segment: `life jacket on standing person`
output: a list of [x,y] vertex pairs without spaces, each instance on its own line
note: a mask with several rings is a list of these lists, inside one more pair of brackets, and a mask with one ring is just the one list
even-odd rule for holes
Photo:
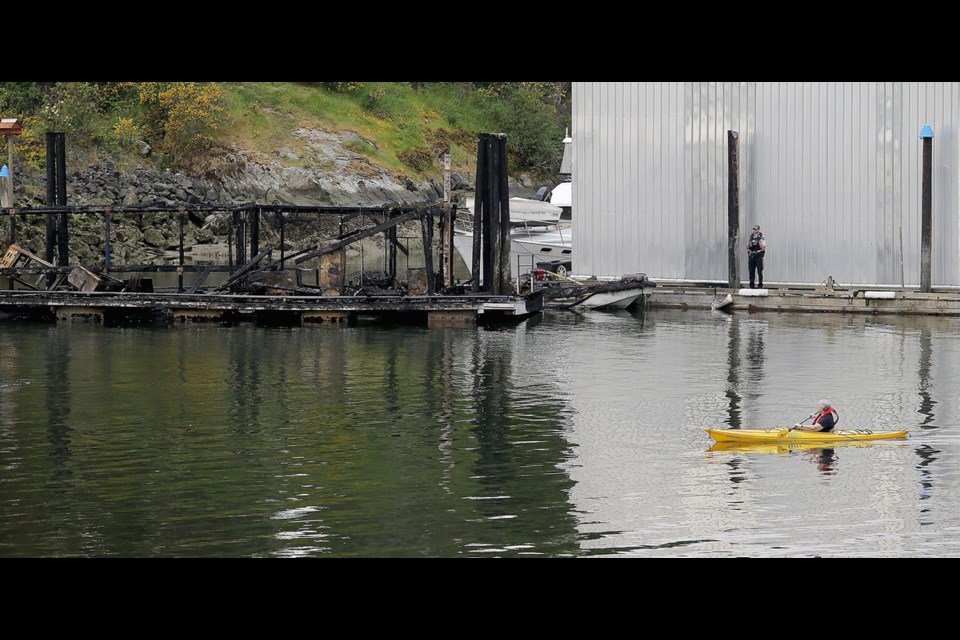
[[[820,431],[829,432],[839,423],[839,417],[833,406],[828,406],[815,415],[812,425],[825,424],[828,422],[833,422],[828,426],[824,426]],[[829,415],[833,419],[831,420],[827,419]]]

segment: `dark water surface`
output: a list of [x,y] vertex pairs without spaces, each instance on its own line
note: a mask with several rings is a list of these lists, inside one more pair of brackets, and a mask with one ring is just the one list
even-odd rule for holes
[[[588,556],[960,556],[960,319],[768,314],[713,316],[709,312],[656,310],[648,312],[549,313],[510,328],[449,329],[363,324],[345,328],[165,327],[135,329],[0,322],[0,556]],[[806,449],[713,450],[705,426],[765,427],[790,424],[808,415],[821,396],[836,404],[843,428],[911,429],[908,441]]]

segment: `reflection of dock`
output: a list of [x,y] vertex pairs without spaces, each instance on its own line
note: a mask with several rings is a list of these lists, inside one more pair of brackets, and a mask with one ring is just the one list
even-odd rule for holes
[[914,288],[851,285],[826,287],[821,285],[779,284],[769,285],[764,289],[746,289],[732,290],[719,283],[686,281],[657,281],[657,288],[651,292],[647,301],[648,308],[676,308],[711,309],[717,299],[730,294],[733,300],[723,310],[754,312],[809,312],[936,315],[960,316],[960,291],[955,287],[934,288],[931,293],[923,293]]

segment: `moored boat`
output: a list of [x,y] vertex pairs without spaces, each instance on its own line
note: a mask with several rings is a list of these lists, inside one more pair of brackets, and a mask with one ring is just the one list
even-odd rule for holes
[[734,441],[739,442],[793,442],[800,441],[825,443],[856,440],[861,441],[906,438],[909,433],[905,430],[896,431],[844,430],[828,432],[814,432],[795,430],[785,427],[777,428],[753,430],[745,429],[705,429],[705,432],[718,442]]

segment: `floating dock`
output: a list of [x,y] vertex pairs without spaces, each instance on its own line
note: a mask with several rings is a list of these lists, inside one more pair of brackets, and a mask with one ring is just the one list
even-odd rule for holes
[[734,302],[724,307],[723,312],[815,312],[960,316],[960,287],[933,287],[931,293],[923,293],[914,288],[907,288],[873,285],[839,285],[769,284],[765,289],[728,289],[725,283],[664,281],[657,280],[657,287],[652,289],[646,302],[647,308],[686,308],[707,310],[731,293]]

